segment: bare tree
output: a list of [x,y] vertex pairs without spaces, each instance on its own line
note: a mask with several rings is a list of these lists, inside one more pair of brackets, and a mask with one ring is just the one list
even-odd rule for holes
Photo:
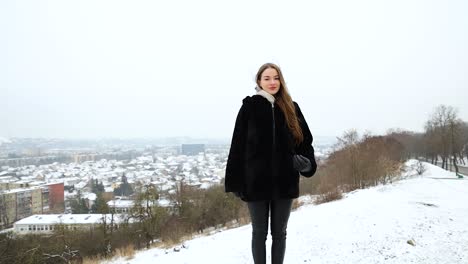
[[150,184],[142,187],[141,193],[138,193],[137,197],[134,202],[134,205],[131,211],[131,217],[135,220],[138,227],[139,237],[143,239],[146,247],[149,248],[151,244],[158,235],[160,235],[161,229],[163,223],[166,219],[166,210],[158,205],[159,195],[157,188],[154,185]]
[[465,156],[468,161],[468,123],[466,122],[462,122],[461,127],[461,141],[463,146],[461,152],[461,163],[462,161],[464,165],[467,165],[464,160],[463,157]]
[[[425,126],[427,142],[430,147],[430,152],[433,156],[433,163],[437,163],[437,159],[440,155],[442,159],[442,168],[449,169],[449,163],[454,166],[457,173],[458,171],[457,160],[463,150],[465,144],[463,136],[463,122],[458,117],[458,110],[452,106],[438,105],[435,109],[429,120],[427,121]],[[435,155],[435,162],[434,160]]]
[[462,124],[463,124],[462,120],[458,118],[457,113],[458,113],[457,109],[453,109],[455,110],[451,111],[449,117],[448,115],[448,119],[450,134],[450,151],[452,159],[452,164],[454,165],[457,176],[459,171],[458,167],[457,162],[457,157],[461,153],[463,148],[462,135]]

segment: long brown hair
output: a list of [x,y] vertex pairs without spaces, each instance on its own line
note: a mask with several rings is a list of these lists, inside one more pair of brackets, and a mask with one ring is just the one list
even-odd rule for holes
[[262,73],[267,69],[271,68],[275,69],[278,73],[280,81],[280,88],[278,92],[274,95],[275,101],[283,112],[285,116],[286,122],[289,129],[292,133],[294,138],[295,144],[298,145],[303,141],[303,134],[298,120],[293,102],[291,97],[289,93],[280,68],[276,65],[272,63],[266,63],[259,68],[256,77],[256,82],[258,87],[260,88],[260,82]]

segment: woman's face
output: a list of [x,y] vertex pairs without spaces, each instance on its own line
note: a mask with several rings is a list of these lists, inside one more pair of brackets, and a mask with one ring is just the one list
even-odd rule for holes
[[268,68],[261,73],[260,83],[260,87],[267,92],[272,95],[275,95],[279,90],[281,85],[279,75],[275,68]]

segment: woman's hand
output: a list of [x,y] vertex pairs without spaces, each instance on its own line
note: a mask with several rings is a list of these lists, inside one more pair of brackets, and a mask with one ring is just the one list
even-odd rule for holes
[[300,172],[306,172],[310,170],[311,168],[311,164],[310,160],[303,156],[298,154],[297,154],[293,156],[293,165],[296,170]]

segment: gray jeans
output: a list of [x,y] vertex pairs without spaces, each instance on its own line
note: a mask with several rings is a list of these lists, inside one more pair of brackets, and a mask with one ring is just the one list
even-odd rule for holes
[[286,244],[286,231],[293,199],[287,199],[285,200],[280,200],[248,202],[248,206],[252,223],[252,253],[255,264],[266,264],[266,248],[265,244],[267,237],[268,231],[269,213],[271,216],[271,229],[272,241],[271,256],[272,264],[282,264],[284,259]]

